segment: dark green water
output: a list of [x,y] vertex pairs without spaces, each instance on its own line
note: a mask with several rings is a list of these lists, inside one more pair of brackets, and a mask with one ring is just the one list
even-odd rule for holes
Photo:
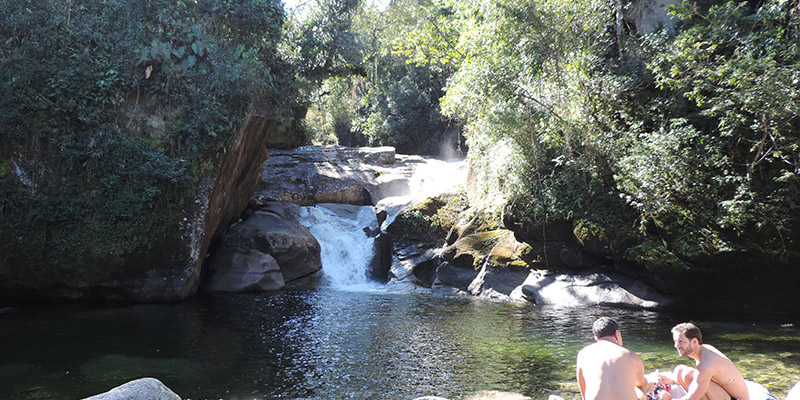
[[117,307],[58,306],[26,308],[0,313],[0,399],[76,399],[99,393],[142,376],[157,377],[185,399],[409,399],[430,394],[456,399],[479,390],[517,391],[540,400],[556,393],[568,400],[580,398],[574,380],[574,361],[577,351],[591,340],[590,326],[594,319],[605,314],[616,318],[622,325],[624,344],[644,357],[646,370],[665,369],[687,361],[678,358],[672,346],[669,328],[676,323],[692,319],[702,328],[707,342],[715,345],[738,364],[747,378],[760,382],[781,398],[800,377],[800,323],[790,318],[754,316],[724,317],[591,308],[559,308],[497,303],[468,298],[434,296],[426,292],[342,291],[324,288],[313,291],[268,294],[204,296],[184,303]]

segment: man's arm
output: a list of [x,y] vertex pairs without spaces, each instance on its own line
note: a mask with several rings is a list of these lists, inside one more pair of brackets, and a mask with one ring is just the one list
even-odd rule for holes
[[635,384],[642,392],[646,394],[652,392],[654,388],[654,384],[648,381],[647,380],[644,373],[644,367],[642,359],[636,354],[632,353],[634,357],[635,373]]
[[585,395],[586,385],[581,365],[582,365],[582,359],[580,351],[577,358],[576,375],[579,386],[582,399],[585,399]]
[[714,373],[706,368],[700,368],[700,365],[687,389],[687,394],[678,400],[700,400],[708,391],[710,387],[713,374]]

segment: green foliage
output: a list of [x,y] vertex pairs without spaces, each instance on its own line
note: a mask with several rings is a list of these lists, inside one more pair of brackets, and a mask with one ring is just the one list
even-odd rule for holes
[[[700,224],[711,224],[745,235],[760,231],[773,238],[762,243],[775,251],[785,251],[784,235],[796,235],[800,187],[800,136],[797,132],[800,127],[800,39],[800,19],[790,2],[766,2],[756,9],[751,9],[744,3],[728,3],[710,8],[707,15],[700,15],[697,10],[686,5],[675,11],[692,24],[673,41],[651,63],[658,84],[676,96],[686,97],[693,106],[689,130],[703,130],[681,148],[702,150],[700,177],[690,177],[689,183],[705,183],[712,191],[690,190],[685,183],[676,189],[684,194],[684,198],[672,202],[682,213],[694,209],[709,210],[710,215],[699,219]],[[681,133],[687,129],[669,129],[669,136],[687,138]]]
[[[676,38],[660,32],[651,35],[619,30],[613,2],[528,0],[523,2],[457,3],[451,26],[460,26],[454,54],[459,54],[457,69],[450,79],[442,103],[444,114],[466,121],[466,132],[477,188],[472,202],[507,213],[509,222],[540,230],[555,221],[587,221],[604,227],[617,255],[638,263],[680,270],[707,255],[750,251],[782,262],[796,256],[800,230],[797,210],[800,203],[800,156],[798,99],[800,76],[798,28],[799,17],[793,2],[768,1],[758,6],[730,2],[705,9],[687,2],[674,10],[682,22]],[[408,54],[426,54],[413,48]]]
[[0,260],[36,267],[55,265],[77,266],[98,263],[128,267],[147,266],[151,256],[163,263],[183,253],[175,249],[181,213],[190,209],[198,180],[215,165],[249,113],[256,113],[285,126],[292,117],[291,101],[285,100],[292,77],[286,65],[277,56],[275,47],[280,38],[283,15],[279,2],[267,0],[230,1],[226,0],[127,2],[123,1],[62,2],[46,0],[0,1],[0,72],[0,117],[2,141],[0,148],[0,209],[2,252]]
[[284,51],[292,64],[296,66],[299,77],[308,81],[312,84],[317,84],[327,78],[337,76],[347,76],[353,73],[361,73],[362,46],[352,28],[360,4],[359,0],[315,0],[306,13],[290,18],[286,32],[287,38],[283,43]]
[[313,105],[307,118],[310,129],[314,131],[318,142],[327,142],[334,136],[339,143],[352,146],[367,145],[376,146],[387,145],[394,146],[401,153],[439,154],[441,143],[458,132],[458,125],[441,115],[439,103],[450,68],[445,62],[434,64],[433,60],[423,59],[407,45],[410,37],[419,37],[419,30],[430,30],[430,26],[420,23],[448,13],[446,6],[437,2],[398,1],[391,3],[386,11],[363,7],[353,18],[349,33],[354,35],[346,54],[362,54],[356,66],[355,60],[348,63],[350,70],[348,74],[334,74],[323,82],[312,98]]

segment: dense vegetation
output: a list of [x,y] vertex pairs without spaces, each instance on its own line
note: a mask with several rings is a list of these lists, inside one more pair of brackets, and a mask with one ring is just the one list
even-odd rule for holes
[[607,242],[613,258],[663,270],[681,271],[687,268],[797,263],[800,250],[800,11],[797,1],[685,2],[670,8],[675,25],[647,32],[626,11],[636,2],[599,0],[453,1],[410,2],[399,0],[377,15],[367,9],[371,30],[361,31],[368,76],[326,81],[316,106],[327,112],[325,121],[312,112],[312,123],[340,139],[359,134],[369,143],[403,146],[410,132],[437,132],[434,120],[463,125],[479,190],[472,203],[503,218],[513,230],[547,236],[548,227],[565,221],[573,225],[579,239],[597,239]]
[[741,265],[768,256],[758,264],[797,260],[800,195],[799,75],[800,67],[800,16],[795,2],[771,1],[755,4],[727,2],[708,7],[688,2],[674,9],[674,15],[681,20],[676,37],[620,29],[613,3],[602,1],[530,1],[504,2],[463,9],[465,30],[459,38],[464,59],[450,82],[443,104],[446,112],[466,120],[471,154],[490,204],[504,204],[508,219],[526,229],[543,230],[553,221],[572,221],[574,225],[590,226],[610,242],[615,256],[659,268],[680,269],[710,263],[709,256],[736,255],[715,260]]
[[276,54],[284,17],[280,3],[268,0],[130,1],[103,1],[1,0],[0,5],[0,127],[0,240],[3,244],[0,262],[23,263],[32,266],[83,266],[99,261],[112,268],[114,263],[135,260],[131,268],[176,254],[178,217],[190,206],[201,176],[214,166],[248,113],[256,113],[286,124],[292,119],[291,70]]
[[545,236],[552,225],[571,225],[579,239],[605,241],[609,259],[670,271],[721,265],[796,264],[800,258],[800,10],[797,0],[685,2],[672,8],[675,28],[647,30],[626,12],[637,2],[600,0],[394,0],[384,10],[359,0],[318,0],[287,17],[278,0],[108,1],[0,0],[0,136],[0,241],[4,242],[2,262],[79,264],[111,255],[159,254],[153,243],[168,250],[175,223],[163,223],[184,211],[202,176],[214,166],[247,114],[263,115],[286,129],[305,129],[308,141],[354,145],[394,145],[400,152],[438,154],[441,144],[468,149],[477,188],[469,201],[524,236]]
[[[447,79],[451,75],[453,64],[426,61],[415,46],[420,30],[430,29],[443,13],[450,13],[449,9],[429,1],[399,0],[391,2],[385,11],[366,4],[349,10],[351,22],[346,55],[359,68],[351,68],[348,74],[341,74],[321,80],[311,94],[312,104],[307,119],[310,136],[319,142],[358,146],[391,145],[403,154],[427,154],[453,156],[459,145],[460,124],[453,119],[442,115],[440,105]],[[305,29],[320,19],[318,13],[311,17],[294,22]]]

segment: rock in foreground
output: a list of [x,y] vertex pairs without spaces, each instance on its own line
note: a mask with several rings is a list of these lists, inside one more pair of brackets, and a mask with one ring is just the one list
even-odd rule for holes
[[83,400],[181,400],[181,398],[157,379],[153,378],[141,378],[127,383],[110,390],[110,391],[89,397]]

